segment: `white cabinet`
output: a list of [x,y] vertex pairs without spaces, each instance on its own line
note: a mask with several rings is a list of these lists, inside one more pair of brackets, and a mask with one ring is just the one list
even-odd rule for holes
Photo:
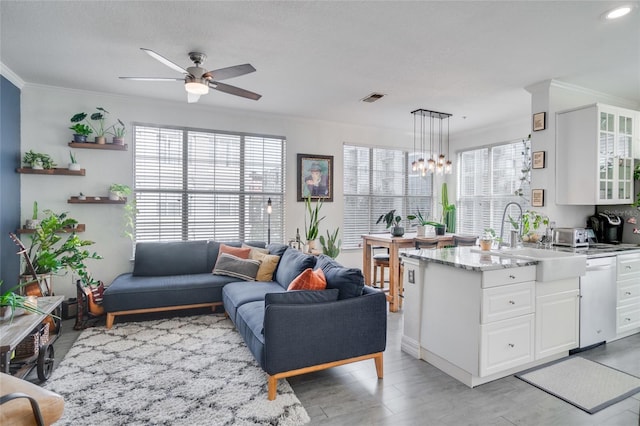
[[540,359],[577,348],[579,344],[579,280],[575,278],[542,283],[536,282],[537,295],[536,300],[535,359]]
[[633,158],[640,153],[634,153],[634,148],[638,143],[638,123],[640,114],[636,111],[599,104],[595,104],[571,110],[558,112],[556,118],[556,203],[561,204],[586,205],[627,204],[634,202],[633,179]]
[[616,328],[617,338],[625,337],[635,333],[640,332],[640,253],[631,253],[617,256],[617,294],[616,317]]

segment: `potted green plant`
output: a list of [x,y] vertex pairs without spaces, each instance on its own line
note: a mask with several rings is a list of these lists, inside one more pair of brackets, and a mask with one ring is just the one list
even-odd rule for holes
[[418,207],[415,215],[411,214],[406,217],[409,221],[413,220],[417,220],[418,224],[416,228],[417,237],[424,237],[425,235],[425,227],[430,224],[430,220],[429,222],[421,213],[420,209]]
[[[31,245],[27,252],[37,275],[50,275],[65,269],[70,270],[83,278],[87,275],[85,261],[89,259],[103,259],[97,253],[88,251],[86,247],[94,244],[93,241],[80,239],[75,230],[78,220],[68,217],[66,213],[57,214],[49,210],[45,210],[46,217],[41,220],[40,224],[31,235]],[[61,236],[66,234],[66,239]]]
[[51,157],[47,154],[39,153],[30,150],[25,153],[22,161],[26,164],[35,170],[50,169],[56,166]]
[[109,112],[105,109],[101,107],[96,107],[97,112],[95,112],[89,116],[90,120],[87,120],[87,113],[82,112],[74,115],[71,119],[71,123],[78,123],[85,121],[89,126],[95,134],[95,142],[99,144],[106,144],[106,135],[109,130],[112,126],[108,127],[105,127],[106,116]]
[[[33,281],[19,284],[0,295],[0,320],[13,319],[13,317],[24,313],[32,313],[44,314],[46,313],[37,308],[37,300],[35,300],[31,297],[16,293],[20,288],[33,283]],[[57,318],[55,315],[49,314],[53,317]],[[1,286],[3,282],[1,280],[0,285]]]
[[37,201],[33,201],[32,215],[31,219],[26,219],[25,225],[25,229],[36,229],[40,222],[38,219],[38,205]]
[[113,130],[109,132],[113,137],[111,143],[118,145],[124,145],[124,137],[126,133],[126,128],[123,122],[119,119],[117,119],[117,124],[115,124],[111,127]]
[[[80,121],[86,117],[86,114],[82,113],[74,115],[71,119],[71,122],[75,124],[68,128],[74,132],[73,137],[74,135],[74,142],[79,143],[87,143],[87,138],[93,131],[88,125],[73,121],[78,118],[80,119],[76,121]],[[80,118],[81,114],[84,114],[84,117]]]
[[377,225],[381,222],[385,222],[387,229],[391,229],[392,236],[400,237],[400,236],[404,235],[404,228],[399,225],[402,219],[401,216],[395,214],[396,210],[394,209],[384,214],[381,215],[376,222]]
[[327,229],[327,237],[325,240],[324,236],[320,236],[319,238],[323,253],[324,254],[334,259],[339,255],[340,251],[341,242],[338,238],[339,227],[331,234]]
[[311,203],[311,196],[308,196],[305,200],[306,213],[308,214],[308,224],[307,221],[307,215],[305,215],[305,231],[306,243],[307,243],[309,252],[315,249],[315,241],[319,233],[319,224],[326,216],[321,217],[319,216],[323,203],[321,198],[317,199],[316,202],[315,207],[312,208]]
[[69,170],[76,171],[80,171],[81,169],[81,167],[77,160],[76,156],[70,150],[69,154],[70,158],[70,162],[68,166]]
[[128,195],[131,193],[131,189],[128,185],[115,183],[110,186],[109,191],[109,199],[115,201],[120,200],[124,200],[126,195]]
[[442,185],[441,196],[442,206],[443,210],[442,215],[442,220],[446,227],[446,230],[451,233],[455,233],[456,227],[456,208],[454,204],[449,204],[448,199],[448,193],[447,184],[445,181]]
[[490,251],[493,245],[493,242],[498,240],[496,233],[492,228],[485,228],[483,233],[479,240],[480,248],[484,251]]
[[[523,242],[528,242],[535,243],[539,241],[540,235],[536,232],[543,223],[547,227],[549,224],[549,218],[533,210],[526,210],[522,216],[522,222],[521,237]],[[516,231],[520,231],[519,223],[509,215],[508,218],[509,222]]]

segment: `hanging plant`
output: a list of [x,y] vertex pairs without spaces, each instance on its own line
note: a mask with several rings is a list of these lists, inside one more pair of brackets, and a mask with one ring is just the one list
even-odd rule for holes
[[527,138],[522,140],[523,148],[521,152],[522,158],[521,174],[519,180],[519,187],[514,191],[514,195],[521,197],[528,201],[525,195],[526,194],[525,190],[530,187],[531,179],[531,173],[532,163],[530,143],[531,134]]

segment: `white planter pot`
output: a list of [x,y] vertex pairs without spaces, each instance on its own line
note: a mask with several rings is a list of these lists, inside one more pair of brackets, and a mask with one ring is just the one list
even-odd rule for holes
[[112,192],[110,192],[109,197],[109,199],[113,201],[117,201],[121,199],[120,198],[116,193]]
[[419,225],[416,227],[416,231],[417,237],[425,237],[425,226],[423,225]]
[[81,169],[81,167],[79,163],[69,163],[68,167],[70,171],[80,171]]
[[32,169],[37,170],[43,170],[43,166],[41,162],[37,161],[39,162],[35,162],[31,165]]
[[36,229],[40,223],[40,220],[28,219],[27,219],[25,224],[25,228],[28,229]]

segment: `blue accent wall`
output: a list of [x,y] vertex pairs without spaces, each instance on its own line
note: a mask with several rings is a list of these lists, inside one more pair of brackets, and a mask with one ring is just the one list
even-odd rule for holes
[[16,255],[17,247],[7,235],[20,227],[20,175],[14,170],[19,167],[21,154],[20,147],[20,90],[3,76],[0,76],[0,279],[4,282],[1,293],[17,284],[20,271],[20,258]]

